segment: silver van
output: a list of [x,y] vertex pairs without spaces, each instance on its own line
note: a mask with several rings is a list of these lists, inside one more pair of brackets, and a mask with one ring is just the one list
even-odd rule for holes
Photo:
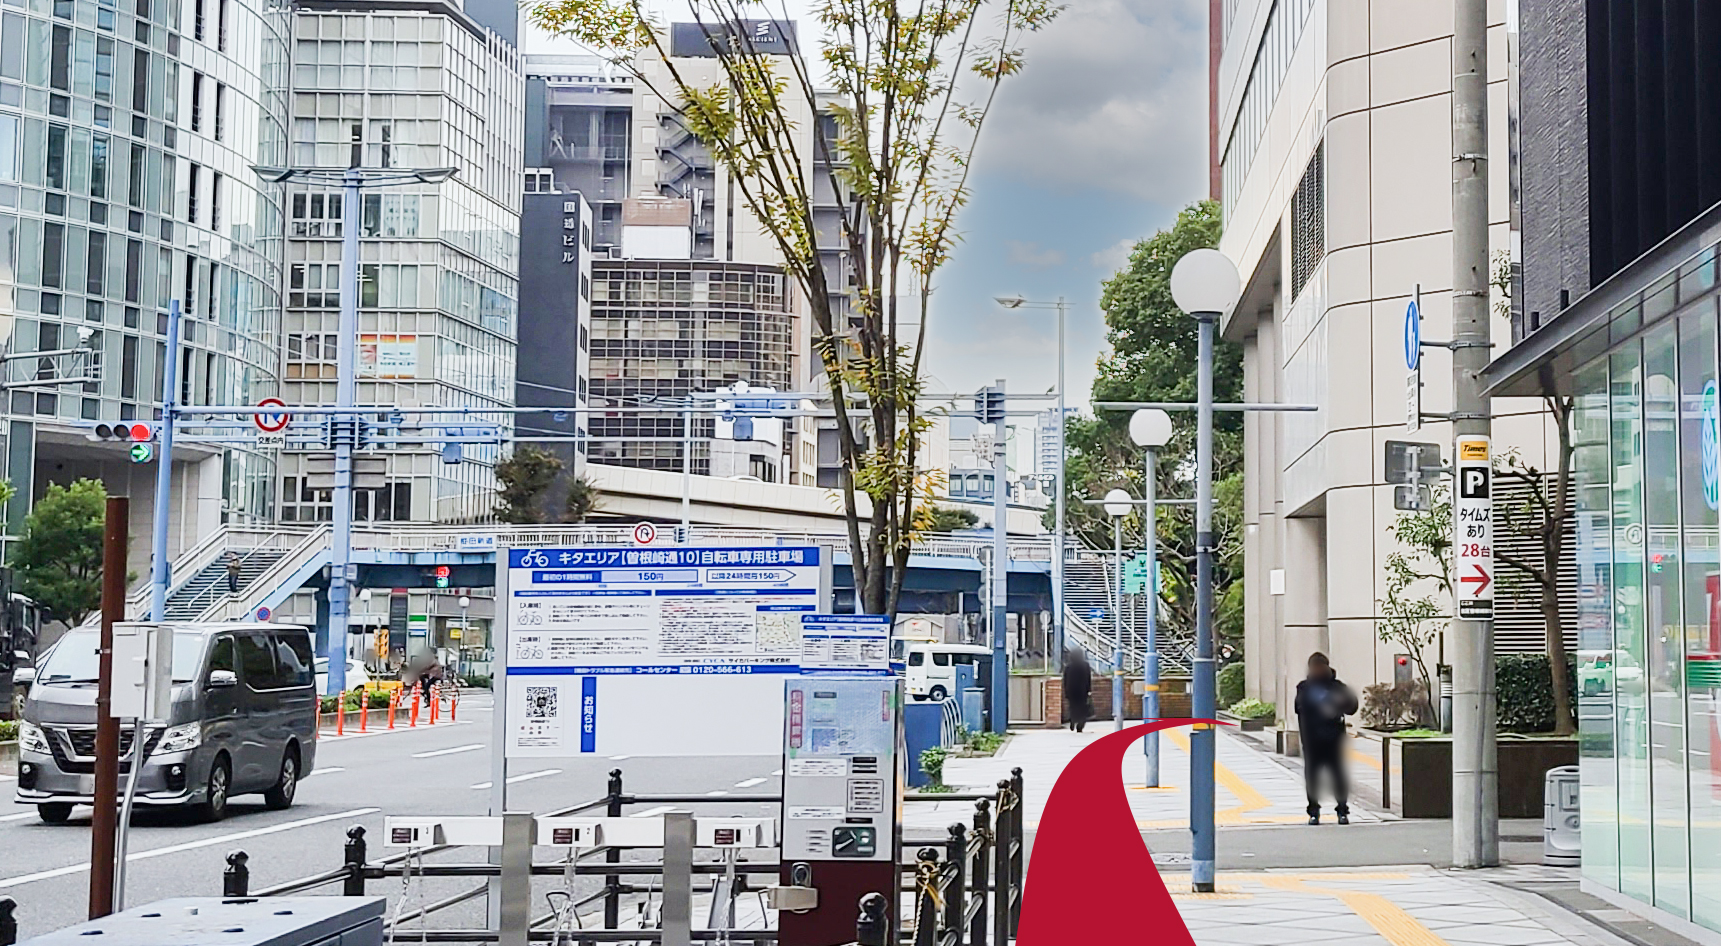
[[[168,726],[147,728],[136,805],[192,807],[207,821],[224,818],[231,796],[261,792],[270,809],[285,809],[293,803],[297,782],[312,770],[316,745],[316,697],[312,640],[307,628],[287,625],[224,623],[174,624],[173,657],[174,698]],[[39,663],[20,729],[17,802],[36,805],[44,823],[65,823],[75,804],[90,802],[93,793],[99,630],[87,626],[67,633]],[[122,789],[130,777],[132,730],[124,724],[120,738]]]

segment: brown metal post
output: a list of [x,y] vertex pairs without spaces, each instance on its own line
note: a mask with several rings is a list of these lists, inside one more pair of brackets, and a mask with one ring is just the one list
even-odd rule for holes
[[110,915],[113,906],[117,817],[116,807],[120,754],[119,720],[109,714],[113,668],[113,624],[125,621],[126,567],[128,540],[128,500],[124,497],[108,497],[105,510],[102,567],[99,677],[96,703],[97,716],[89,894],[89,919]]

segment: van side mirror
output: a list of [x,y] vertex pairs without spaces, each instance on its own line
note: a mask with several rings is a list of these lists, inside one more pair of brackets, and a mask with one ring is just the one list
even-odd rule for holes
[[211,670],[206,685],[207,689],[231,688],[237,686],[238,680],[236,673],[230,670]]
[[13,679],[15,685],[28,685],[33,684],[36,671],[33,667],[19,667],[14,670]]

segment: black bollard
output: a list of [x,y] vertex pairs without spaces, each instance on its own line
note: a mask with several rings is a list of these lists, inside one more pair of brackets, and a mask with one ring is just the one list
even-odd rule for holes
[[365,881],[364,870],[367,856],[365,836],[365,828],[361,825],[355,825],[347,831],[347,840],[344,846],[344,865],[347,871],[343,884],[343,896],[365,896]]
[[223,896],[227,898],[244,898],[249,896],[248,890],[249,884],[248,856],[242,849],[229,854],[226,858],[227,867],[223,875]]

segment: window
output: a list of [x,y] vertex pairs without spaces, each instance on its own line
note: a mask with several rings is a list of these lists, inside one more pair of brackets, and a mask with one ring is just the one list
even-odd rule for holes
[[125,335],[122,342],[121,375],[121,397],[135,399],[137,395],[138,383],[138,338],[134,335]]
[[96,42],[95,79],[95,98],[100,101],[111,103],[114,73],[114,40],[104,37],[99,37]]
[[195,226],[198,222],[199,212],[199,197],[201,170],[199,165],[193,163],[189,165],[188,188],[187,221]]
[[238,657],[245,683],[251,690],[267,690],[278,686],[276,665],[265,637],[260,635],[241,635],[236,638]]
[[86,291],[89,296],[101,297],[105,291],[106,259],[105,249],[106,245],[106,232],[92,229],[88,236],[86,266]]
[[936,666],[947,667],[952,665],[952,656],[947,653],[933,652],[933,661]]
[[65,91],[70,91],[71,40],[72,34],[70,27],[55,25],[52,31],[50,58],[50,84],[53,88]]
[[286,336],[287,377],[294,379],[336,378],[337,335],[333,333],[295,334]]
[[48,129],[47,144],[46,179],[47,187],[58,190],[64,190],[66,186],[67,144],[68,129],[64,126],[50,125]]
[[110,139],[104,136],[98,135],[92,138],[91,161],[90,196],[98,200],[105,199],[107,194],[108,160],[110,145]]
[[225,670],[231,672],[237,672],[237,663],[233,638],[229,636],[221,636],[216,639],[210,651],[209,664],[209,671]]
[[214,111],[213,121],[214,127],[213,133],[215,140],[220,141],[224,140],[225,126],[224,107],[227,90],[225,84],[218,82],[215,84],[213,105]]
[[313,685],[315,681],[314,670],[314,660],[308,635],[304,634],[282,633],[270,636],[274,644],[276,663],[279,669],[278,677],[280,686],[288,687]]
[[191,78],[191,102],[190,125],[193,132],[201,132],[202,122],[203,96],[203,75],[193,70]]
[[61,288],[64,248],[64,226],[56,223],[47,223],[44,227],[42,250],[42,286],[50,288]]
[[1221,162],[1223,207],[1228,211],[1234,204],[1261,140],[1274,103],[1288,71],[1301,34],[1314,4],[1312,0],[1277,0],[1268,15],[1268,21],[1255,54],[1236,115],[1226,136]]
[[140,115],[146,115],[149,111],[149,52],[144,49],[135,49],[134,54],[132,87],[133,91],[132,110]]
[[338,263],[293,263],[289,270],[289,307],[334,308],[339,306],[340,272]]
[[926,653],[922,651],[914,651],[909,654],[908,666],[915,667],[924,666]]
[[218,51],[226,51],[228,44],[228,25],[230,0],[216,0],[218,6],[217,15],[218,19],[217,28],[217,45]]
[[291,202],[292,235],[314,237],[341,237],[343,215],[342,196],[336,193],[301,192],[293,194]]
[[205,41],[206,31],[206,21],[205,6],[206,0],[195,0],[194,17],[194,38],[200,42]]
[[209,229],[219,233],[222,197],[223,176],[217,172],[212,172],[211,184]]
[[1324,258],[1324,142],[1317,146],[1292,197],[1290,218],[1291,298],[1296,299]]

